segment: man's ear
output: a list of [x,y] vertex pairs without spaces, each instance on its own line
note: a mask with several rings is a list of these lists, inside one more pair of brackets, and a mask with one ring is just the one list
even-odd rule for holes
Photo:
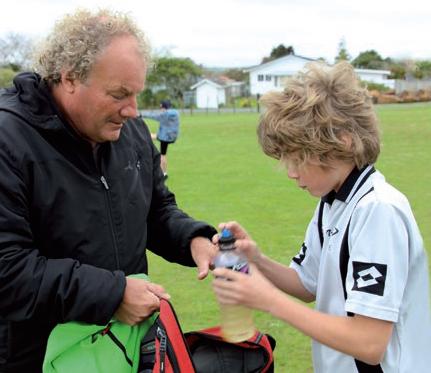
[[61,73],[61,83],[66,91],[66,92],[70,93],[74,93],[74,92],[76,88],[77,80],[74,78],[73,78],[72,74],[68,71],[63,70]]

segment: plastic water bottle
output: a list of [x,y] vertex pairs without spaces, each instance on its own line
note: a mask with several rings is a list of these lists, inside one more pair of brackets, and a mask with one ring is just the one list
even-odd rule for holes
[[[238,305],[224,305],[220,304],[221,328],[222,334],[224,339],[230,342],[235,343],[244,341],[252,337],[255,333],[252,310],[246,307]],[[223,267],[248,274],[249,267],[246,258],[238,253],[235,249],[235,239],[229,229],[223,229],[219,238],[219,252],[214,261],[215,267]]]

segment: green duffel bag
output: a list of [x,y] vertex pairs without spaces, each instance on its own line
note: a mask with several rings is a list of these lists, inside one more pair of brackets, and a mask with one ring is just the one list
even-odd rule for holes
[[[138,325],[132,326],[113,320],[106,326],[93,325],[77,322],[70,322],[58,325],[54,328],[49,337],[43,365],[43,373],[134,373],[138,371],[140,352],[140,342],[157,317],[154,313],[149,319]],[[145,275],[134,275],[133,277],[148,279]]]

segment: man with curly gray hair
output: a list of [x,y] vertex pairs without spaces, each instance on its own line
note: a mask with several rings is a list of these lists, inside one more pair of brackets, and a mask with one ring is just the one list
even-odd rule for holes
[[198,266],[198,279],[206,277],[215,249],[210,239],[216,231],[206,223],[194,220],[178,208],[174,196],[165,185],[160,165],[160,155],[153,143],[148,128],[138,115],[137,97],[144,87],[146,72],[150,62],[150,48],[142,32],[127,15],[104,10],[94,12],[80,10],[65,17],[57,24],[36,55],[35,72],[20,73],[14,80],[14,87],[0,92],[0,372],[41,372],[48,335],[56,324],[73,321],[104,325],[114,318],[130,325],[142,322],[159,307],[159,299],[170,297],[161,285],[125,276],[148,272],[146,248],[170,261],[189,266]]

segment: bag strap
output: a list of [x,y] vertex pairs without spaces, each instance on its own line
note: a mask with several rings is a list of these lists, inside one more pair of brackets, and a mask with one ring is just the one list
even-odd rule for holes
[[[179,371],[180,372],[194,373],[195,371],[189,350],[188,348],[182,331],[176,314],[171,303],[168,300],[160,299],[160,312],[158,322],[160,324],[158,332],[166,335],[166,349],[171,351],[176,359]],[[156,359],[156,363],[154,371],[159,371],[160,367],[164,362],[159,361],[162,359]]]
[[268,372],[273,371],[273,362],[274,364],[273,350],[275,349],[276,343],[275,339],[270,335],[268,334],[264,334],[259,332],[256,336],[255,340],[254,341],[250,341],[250,343],[255,343],[263,348],[267,355],[267,361],[265,366],[262,370],[262,372]]
[[126,348],[123,344],[115,335],[111,330],[112,325],[111,321],[104,329],[95,333],[91,336],[93,343],[95,340],[97,335],[99,334],[103,336],[107,335],[117,347],[121,350],[124,355],[125,359],[130,366],[133,367],[133,363],[132,359],[128,356]]

